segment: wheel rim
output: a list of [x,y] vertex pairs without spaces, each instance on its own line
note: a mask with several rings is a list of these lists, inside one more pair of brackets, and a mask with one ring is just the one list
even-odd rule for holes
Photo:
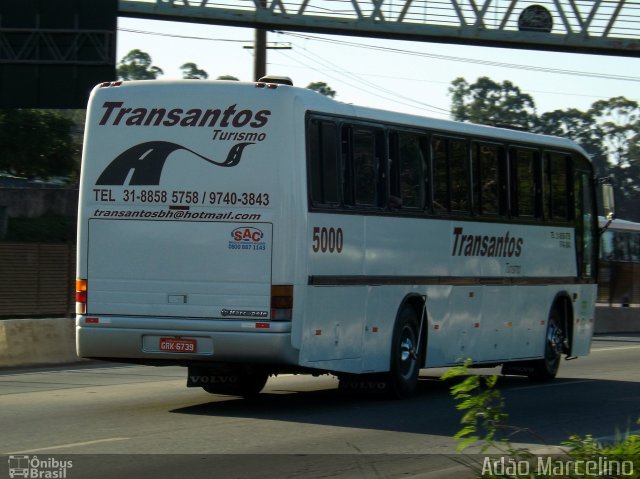
[[411,378],[416,366],[415,337],[411,327],[404,327],[400,340],[399,357],[399,367],[401,376],[406,379]]
[[561,357],[563,341],[563,334],[561,329],[557,326],[556,322],[552,320],[549,325],[547,333],[547,338],[546,359],[549,364],[553,364]]

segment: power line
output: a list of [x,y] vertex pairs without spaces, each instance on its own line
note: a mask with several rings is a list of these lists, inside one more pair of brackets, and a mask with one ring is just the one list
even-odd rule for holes
[[[415,56],[440,60],[475,64],[512,69],[604,79],[639,82],[640,77],[591,72],[525,65],[429,53],[390,47],[366,44],[356,42],[291,32],[278,31],[275,33],[305,40],[397,54]],[[367,93],[373,94],[384,99],[415,108],[424,109],[436,114],[449,113],[448,110],[416,100],[402,95],[396,91],[386,89],[365,79],[374,77],[423,82],[428,80],[376,74],[366,74],[358,75],[348,71],[324,59],[324,66],[319,60],[319,56],[315,53],[314,56],[305,58],[322,66],[323,70],[310,66],[309,68],[355,88],[365,91],[363,84],[367,84],[376,91],[367,91]],[[173,34],[125,28],[119,27],[118,30],[124,32],[184,39],[206,41],[212,41],[247,44],[250,40],[238,40],[187,35]],[[582,95],[575,93],[562,93],[562,95],[600,98],[592,95]],[[380,95],[381,90],[395,97],[393,99]],[[345,80],[345,76],[359,83],[355,85]],[[538,93],[561,94],[560,92],[542,92]],[[341,77],[332,76],[329,72],[334,72]],[[401,98],[408,101],[398,101],[396,98]]]
[[[627,81],[640,82],[640,77],[606,74],[608,73],[591,72],[525,65],[461,57],[415,51],[360,43],[302,34],[291,32],[278,31],[277,33],[301,39],[341,45],[400,54],[430,58],[447,61],[477,64],[481,65],[540,72],[570,75],[604,79]],[[118,27],[118,30],[124,32],[195,40],[228,42],[235,43],[250,43],[250,40],[239,40],[172,34]]]
[[[400,94],[395,90],[390,90],[368,80],[360,76],[341,68],[326,59],[314,54],[313,56],[309,55],[302,55],[311,60],[325,66],[330,66],[338,70],[338,72],[356,82],[356,86],[342,79],[337,80],[355,87],[360,90],[364,90],[379,97],[390,99],[381,95],[381,91],[388,94],[407,101],[401,103],[396,99],[392,99],[392,101],[416,108],[418,108],[439,114],[449,114],[449,110],[419,101],[414,98],[407,97]],[[294,51],[301,56],[300,48]],[[373,91],[363,88],[366,86],[373,89]]]
[[140,30],[118,27],[117,30],[123,32],[140,34],[158,36],[173,38],[188,39],[192,40],[215,41],[224,42],[239,43],[243,43],[245,44],[250,43],[254,40],[242,40],[226,39],[206,37],[195,36],[187,35],[171,34],[159,32]]
[[544,67],[540,67],[532,65],[525,65],[460,57],[414,51],[347,41],[288,32],[279,31],[278,33],[302,39],[354,47],[400,54],[430,58],[449,61],[478,64],[482,65],[548,73],[572,75],[596,78],[616,80],[640,82],[640,77],[625,76],[594,72],[590,72]]

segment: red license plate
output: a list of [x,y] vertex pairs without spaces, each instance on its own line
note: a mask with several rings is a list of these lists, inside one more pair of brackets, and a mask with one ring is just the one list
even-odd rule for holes
[[159,347],[160,351],[175,352],[190,353],[194,353],[197,351],[196,344],[196,340],[192,339],[170,338],[160,338]]

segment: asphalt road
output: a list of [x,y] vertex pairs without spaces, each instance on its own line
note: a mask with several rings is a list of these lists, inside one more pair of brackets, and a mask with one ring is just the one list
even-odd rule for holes
[[[437,379],[443,370],[422,370],[419,393],[405,401],[342,395],[333,377],[283,376],[270,379],[261,397],[251,400],[211,395],[199,389],[185,387],[186,369],[174,367],[161,368],[94,363],[70,367],[0,371],[0,454],[46,458],[72,458],[75,467],[68,470],[67,478],[108,477],[238,477],[425,477],[462,477],[450,455],[456,452],[456,442],[452,437],[460,428],[460,416],[449,393],[450,384]],[[519,377],[501,377],[499,383],[514,432],[510,440],[541,451],[549,445],[557,445],[574,433],[610,439],[620,432],[640,430],[640,345],[640,335],[595,337],[590,357],[562,363],[558,379],[550,384],[536,384]],[[0,478],[9,471],[1,461]],[[493,373],[497,370],[477,370],[481,373]]]

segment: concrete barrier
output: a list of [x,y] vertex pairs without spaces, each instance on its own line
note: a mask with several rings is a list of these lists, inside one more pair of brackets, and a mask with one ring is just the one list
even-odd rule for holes
[[595,331],[596,334],[613,333],[640,333],[640,308],[636,307],[620,307],[596,306]]
[[[75,347],[75,318],[48,318],[46,319],[14,319],[0,320],[0,367],[7,367],[52,364],[60,364],[83,361],[76,356]],[[596,307],[595,334],[614,333],[640,333],[640,308],[609,307],[600,306]]]
[[32,365],[57,364],[80,361],[75,352],[75,318],[46,318],[44,319],[12,319],[0,320],[0,367],[6,367]]

